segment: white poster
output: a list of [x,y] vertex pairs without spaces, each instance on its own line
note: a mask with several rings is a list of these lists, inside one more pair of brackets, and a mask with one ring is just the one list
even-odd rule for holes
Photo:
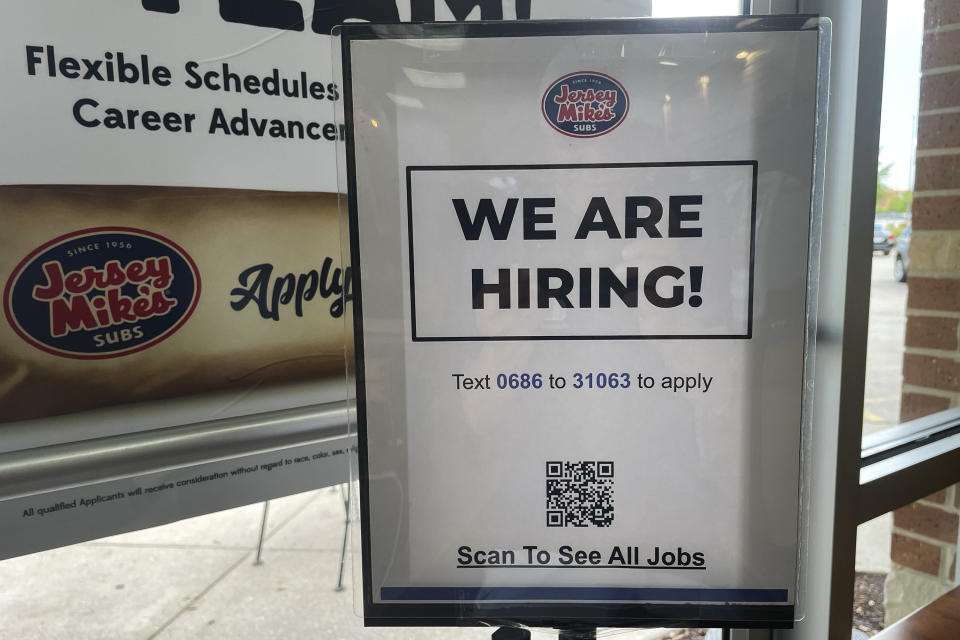
[[385,36],[360,26],[347,30],[344,41],[353,254],[361,480],[364,517],[364,610],[367,623],[512,620],[530,623],[567,619],[607,626],[655,619],[694,624],[783,625],[794,620],[798,566],[803,391],[814,143],[816,133],[818,33],[816,23],[786,18],[744,24],[736,20],[619,22],[606,25],[529,23],[521,27],[414,28]]

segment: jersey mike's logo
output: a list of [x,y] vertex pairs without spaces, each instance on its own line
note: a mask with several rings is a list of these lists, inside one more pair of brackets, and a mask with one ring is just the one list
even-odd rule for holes
[[4,292],[4,311],[11,326],[28,343],[51,354],[78,359],[97,359],[117,357],[143,350],[169,337],[185,323],[197,305],[200,293],[200,278],[196,264],[180,246],[158,234],[133,228],[102,227],[80,230],[51,240],[33,251],[17,265],[6,284]]
[[568,136],[585,138],[600,136],[613,130],[623,122],[629,108],[629,99],[626,91],[622,85],[610,76],[598,72],[580,71],[562,77],[554,82],[543,95],[541,107],[543,116],[554,129]]

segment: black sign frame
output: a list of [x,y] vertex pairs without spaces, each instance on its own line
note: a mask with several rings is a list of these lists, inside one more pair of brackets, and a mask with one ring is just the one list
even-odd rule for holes
[[[627,602],[573,602],[511,603],[468,600],[452,603],[412,602],[408,604],[374,602],[371,573],[370,524],[370,480],[367,460],[368,454],[362,292],[363,279],[358,233],[357,184],[351,43],[358,40],[387,39],[470,38],[629,34],[714,33],[774,31],[819,31],[819,15],[744,16],[709,18],[520,21],[514,22],[414,23],[383,24],[351,23],[338,26],[334,33],[341,40],[350,261],[353,273],[356,406],[361,524],[361,546],[363,577],[362,594],[365,626],[532,626],[562,628],[581,627],[661,627],[793,628],[796,613],[794,604],[718,604]],[[754,215],[756,182],[754,178]],[[751,241],[751,276],[753,266]]]

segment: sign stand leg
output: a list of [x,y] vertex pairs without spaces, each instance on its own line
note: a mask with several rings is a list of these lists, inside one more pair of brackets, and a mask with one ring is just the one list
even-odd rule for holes
[[267,521],[269,501],[265,501],[264,505],[260,530],[255,561],[252,565],[257,566],[262,564],[262,552],[264,540]]
[[344,505],[345,511],[344,533],[342,542],[339,569],[338,576],[338,580],[334,590],[339,591],[344,590],[343,577],[350,519],[350,504],[349,489],[344,490],[344,485],[338,485]]

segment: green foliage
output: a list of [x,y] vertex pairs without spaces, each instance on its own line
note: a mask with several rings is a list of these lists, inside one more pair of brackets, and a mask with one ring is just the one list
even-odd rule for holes
[[892,190],[887,184],[887,180],[894,164],[892,163],[881,165],[878,160],[877,179],[877,187],[876,198],[878,202],[887,198]]
[[912,191],[899,192],[889,186],[887,182],[894,163],[882,164],[878,162],[876,196],[876,212],[906,212],[911,210],[913,196]]
[[912,191],[905,191],[889,198],[882,208],[878,202],[877,212],[906,212],[911,210],[913,195]]
[[900,222],[891,224],[887,227],[888,231],[897,238],[899,237],[906,227],[907,227],[908,223],[904,221],[905,222]]

